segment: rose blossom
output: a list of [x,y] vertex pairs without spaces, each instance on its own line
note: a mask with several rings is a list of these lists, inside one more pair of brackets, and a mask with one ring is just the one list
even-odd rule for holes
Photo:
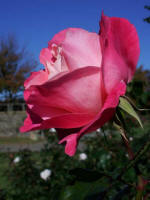
[[108,17],[103,14],[100,23],[100,33],[98,34],[89,32],[80,28],[68,28],[55,35],[48,45],[48,48],[44,48],[41,52],[40,57],[40,62],[45,66],[45,70],[41,70],[37,72],[33,72],[29,78],[25,82],[24,87],[25,85],[24,97],[27,104],[27,117],[23,125],[20,130],[23,132],[40,129],[56,128],[57,130],[60,141],[59,143],[66,143],[65,152],[71,156],[75,153],[79,139],[85,134],[98,129],[99,128],[113,117],[116,108],[119,102],[119,97],[125,94],[126,88],[126,84],[131,80],[136,68],[140,50],[138,37],[135,27],[127,20],[123,18],[112,17]]

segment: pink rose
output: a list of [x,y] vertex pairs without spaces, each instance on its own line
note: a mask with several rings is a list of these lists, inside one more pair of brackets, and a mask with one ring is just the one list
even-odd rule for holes
[[59,143],[63,143],[66,142],[65,153],[71,156],[75,153],[79,139],[85,134],[95,130],[100,127],[106,122],[112,118],[115,112],[116,106],[118,105],[120,96],[125,94],[127,82],[131,80],[136,68],[140,50],[138,37],[135,27],[131,24],[126,19],[113,17],[109,17],[102,15],[100,25],[101,29],[99,34],[89,32],[79,28],[68,28],[55,35],[53,39],[49,42],[48,47],[42,50],[40,56],[40,62],[45,66],[45,70],[41,70],[37,72],[33,72],[29,78],[25,82],[24,87],[25,85],[24,97],[27,104],[27,117],[19,131],[23,132],[40,129],[57,128],[60,141]]

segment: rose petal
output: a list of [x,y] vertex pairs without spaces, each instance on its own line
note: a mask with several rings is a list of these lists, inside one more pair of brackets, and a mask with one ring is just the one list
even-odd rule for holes
[[27,100],[27,104],[32,104],[36,107],[37,107],[42,110],[42,106],[52,107],[65,110],[69,112],[76,113],[87,113],[90,115],[95,115],[100,109],[102,105],[102,98],[101,93],[103,93],[103,90],[101,81],[101,73],[100,68],[96,67],[84,67],[86,68],[81,68],[74,71],[63,76],[58,79],[51,81],[46,82],[45,84],[41,86],[37,86],[33,87],[26,91],[26,92],[31,94]]
[[[106,100],[102,109],[94,119],[88,124],[82,128],[79,132],[75,133],[63,138],[59,143],[61,143],[66,142],[66,146],[65,151],[69,156],[73,156],[75,154],[77,146],[78,141],[81,137],[82,136],[87,133],[93,131],[102,126],[108,121],[112,118],[115,112],[115,109],[119,102],[119,97],[123,95],[125,95],[124,94],[126,90],[126,85],[124,82],[120,82],[116,88],[109,94]],[[73,145],[71,147],[71,144],[75,144]]]
[[[63,75],[69,71],[68,68],[68,67],[63,56],[61,56],[61,53],[56,52],[60,55],[57,55],[57,57],[55,61],[52,59],[53,57],[52,53],[50,52],[53,51],[47,48],[44,48],[40,53],[40,62],[45,66],[46,72],[48,75],[48,79],[54,79],[58,78]],[[56,48],[56,51],[58,51],[58,47],[54,47]]]
[[73,156],[75,154],[77,146],[77,142],[78,134],[72,134],[70,135],[69,135],[60,141],[59,144],[64,143],[62,142],[66,142],[65,151],[66,154],[70,156]]
[[24,82],[24,85],[25,89],[26,89],[33,85],[40,85],[47,81],[48,79],[48,74],[43,70],[41,70],[37,72],[32,72],[29,78],[25,80],[27,81]]
[[77,28],[69,28],[57,34],[49,43],[49,48],[51,48],[51,45],[54,44],[60,45],[62,47],[62,51],[65,58],[65,60],[66,60],[70,70],[73,70],[77,68],[88,66],[96,66],[100,67],[101,65],[101,50],[99,40],[99,35],[95,33],[91,33],[83,29]]
[[106,91],[109,93],[122,79],[126,82],[130,81],[135,71],[140,52],[138,35],[137,34],[135,27],[127,20],[123,18],[119,18],[113,17],[110,18],[102,14],[102,16],[100,24],[101,29],[100,30],[100,39],[102,50],[103,57],[102,62],[102,69]]
[[[27,113],[27,117],[24,121],[23,127],[22,125],[20,128],[20,132],[23,132],[21,133],[26,132],[27,132],[31,130],[36,130],[41,128],[41,120],[39,120],[39,118],[36,114],[35,116],[32,112],[32,115],[31,115]],[[34,120],[35,122],[36,123],[33,122]],[[32,120],[31,118],[32,116]]]
[[47,48],[43,48],[40,53],[40,63],[42,63],[45,67],[47,64],[47,62],[51,63],[52,55],[50,49]]
[[[56,34],[55,35],[52,39],[52,40],[49,41],[48,45],[51,50],[51,45],[54,44],[60,45],[60,47],[63,41],[64,41],[66,36],[66,31],[67,33],[68,29],[64,29],[66,30],[63,30]],[[71,28],[75,30],[77,28]]]
[[78,69],[55,80],[46,82],[44,85],[38,86],[33,86],[29,88],[29,89],[25,91],[25,98],[29,108],[31,110],[30,115],[35,114],[41,118],[41,124],[40,128],[53,128],[51,127],[60,128],[77,128],[85,125],[91,121],[102,107],[103,101],[101,94],[103,91],[101,80],[101,73],[100,68],[96,67],[86,67]]
[[[55,117],[47,118],[46,117],[42,119],[39,115],[38,118],[40,118],[40,123],[39,123],[33,119],[35,119],[35,114],[31,109],[30,116],[32,118],[27,117],[27,118],[24,122],[24,124],[19,131],[24,132],[35,130],[44,129],[54,128],[52,127],[59,128],[64,128],[68,129],[76,127],[77,128],[83,126],[88,123],[93,119],[93,117],[87,114],[73,113],[64,114],[60,114],[60,115]],[[54,113],[50,113],[51,115]]]

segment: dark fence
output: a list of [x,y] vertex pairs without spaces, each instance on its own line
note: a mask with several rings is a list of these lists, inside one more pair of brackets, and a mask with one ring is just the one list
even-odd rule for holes
[[24,111],[26,107],[26,104],[24,103],[0,103],[0,112],[4,112],[15,111]]

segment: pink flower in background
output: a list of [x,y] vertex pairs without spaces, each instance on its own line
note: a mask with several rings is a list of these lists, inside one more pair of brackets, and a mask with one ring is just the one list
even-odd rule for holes
[[111,119],[115,113],[115,109],[119,102],[119,97],[125,94],[126,88],[126,84],[131,80],[136,68],[140,50],[138,36],[135,28],[128,20],[121,18],[103,16],[105,15],[103,13],[100,24],[100,33],[98,34],[89,32],[79,28],[68,28],[55,35],[53,39],[49,42],[48,47],[42,50],[40,56],[40,62],[45,66],[45,70],[41,70],[37,72],[33,72],[29,78],[25,82],[24,87],[25,85],[24,97],[27,104],[27,117],[23,125],[20,129],[21,132],[25,132],[40,129],[57,128],[60,143],[66,143],[65,152],[71,156],[75,153],[79,139],[85,134],[100,128],[103,124]]

